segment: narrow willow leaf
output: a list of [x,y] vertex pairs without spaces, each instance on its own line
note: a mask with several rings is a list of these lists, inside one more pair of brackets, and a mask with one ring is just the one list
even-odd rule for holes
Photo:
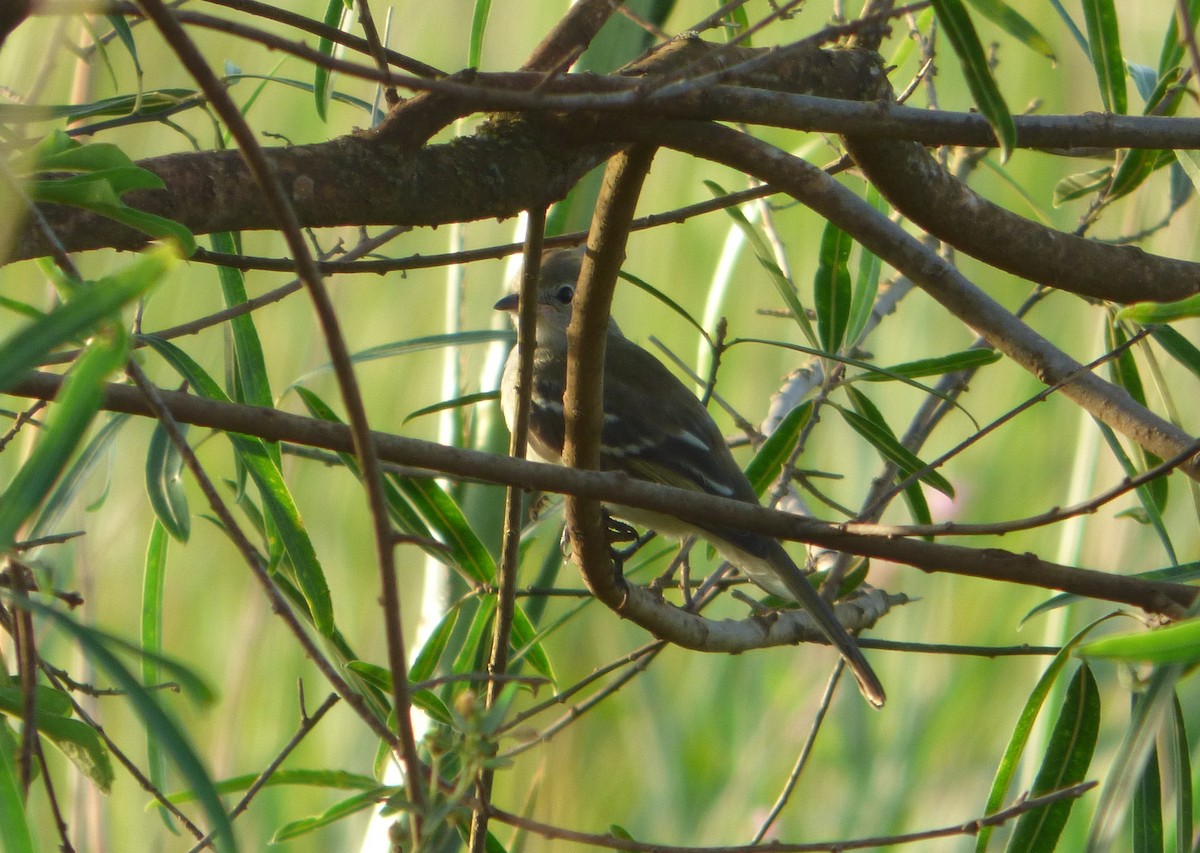
[[38,143],[31,153],[14,159],[9,166],[17,173],[52,171],[75,172],[67,178],[29,181],[26,191],[34,201],[64,204],[86,209],[128,225],[154,237],[176,242],[185,256],[190,256],[195,250],[194,234],[180,223],[127,206],[119,197],[129,190],[162,188],[162,179],[154,173],[137,166],[116,146],[106,143],[90,143],[84,146],[57,131]]
[[[1177,320],[1200,316],[1200,294],[1177,301],[1164,303],[1148,302],[1135,303],[1120,310],[1116,315],[1117,320],[1126,320],[1145,325],[1171,322]],[[1177,152],[1181,154],[1192,152]]]
[[[816,331],[812,326],[791,282],[775,262],[769,245],[764,237],[737,207],[727,207],[725,212],[743,233],[752,248],[759,263],[768,274],[773,284],[807,341],[814,347],[819,346],[819,339]],[[727,194],[719,184],[711,181],[704,181],[705,185],[716,198]]]
[[[1084,781],[1095,750],[1099,727],[1101,704],[1095,680],[1087,664],[1081,664],[1067,689],[1062,708],[1052,729],[1040,769],[1030,793],[1034,797],[1060,790]],[[1075,801],[1067,798],[1028,812],[1019,818],[1008,845],[1008,851],[1054,851]]]
[[[385,497],[392,520],[402,532],[414,538],[419,543],[436,541],[434,535],[413,506],[406,499],[391,477],[385,477],[384,482]],[[342,423],[333,410],[318,395],[301,386],[295,386],[296,392],[314,417],[335,423]],[[339,453],[339,458],[344,466],[361,482],[361,471],[356,460],[351,454]],[[422,549],[430,556],[448,565],[453,565],[444,549],[422,545]]]
[[783,419],[778,426],[764,442],[747,467],[745,472],[760,499],[766,490],[779,476],[784,464],[793,452],[802,429],[808,422],[812,413],[813,404],[810,399],[793,408]]
[[[1106,194],[1108,200],[1120,198],[1132,192],[1140,186],[1156,171],[1176,162],[1175,151],[1158,149],[1130,149],[1122,158]],[[1145,94],[1145,107],[1142,114],[1160,116],[1174,116],[1183,100],[1184,88],[1179,85],[1182,74],[1181,69],[1173,68],[1160,78],[1151,78],[1148,84],[1151,88]],[[1134,81],[1141,81],[1138,88],[1147,83],[1142,75],[1136,75]],[[1145,69],[1148,75],[1153,75],[1153,70]]]
[[149,120],[166,111],[179,112],[182,105],[190,103],[191,108],[205,105],[208,101],[196,89],[174,88],[161,88],[144,92],[139,95],[119,95],[82,104],[50,104],[40,105],[0,104],[0,121],[12,124],[17,124],[66,118],[75,121],[87,118],[106,116],[128,116],[135,113]]
[[[279,76],[275,74],[231,73],[225,75],[225,80],[232,83],[242,79],[262,81],[264,87],[269,84],[278,84],[310,93],[314,92],[314,85],[307,82]],[[369,115],[373,108],[371,103],[338,90],[331,90],[329,101],[351,106]],[[245,103],[242,109],[243,114],[249,109],[256,97],[252,96]]]
[[[1110,349],[1123,348],[1118,356],[1108,363],[1114,383],[1122,387],[1143,407],[1147,405],[1146,394],[1134,354],[1129,347],[1124,346],[1128,340],[1120,324],[1111,324],[1108,329]],[[1169,481],[1167,477],[1159,477],[1139,487],[1139,492],[1144,489],[1144,497],[1150,501],[1160,516],[1167,506]],[[1141,462],[1140,467],[1143,471],[1161,464],[1161,458],[1138,447],[1136,453]],[[1165,522],[1163,528],[1165,534]]]
[[[38,684],[35,688],[35,701],[38,712],[65,718],[72,716],[73,708],[70,696],[66,692]],[[17,676],[7,677],[0,675],[0,710],[19,717],[23,710],[26,695]]]
[[[337,770],[296,768],[297,769],[280,769],[274,771],[261,787],[273,787],[292,786],[326,788],[334,790],[374,791],[380,787],[378,781],[371,777]],[[227,795],[244,792],[258,781],[260,773],[249,773],[215,782],[215,787],[220,794]],[[189,789],[170,793],[167,798],[171,803],[180,804],[194,801],[197,794]]]
[[97,464],[111,449],[118,432],[130,420],[130,416],[123,414],[112,414],[81,451],[76,454],[74,460],[63,474],[41,510],[28,528],[28,538],[35,539],[48,535],[56,528],[65,510],[72,504]]
[[997,86],[978,35],[961,0],[932,0],[932,5],[943,28],[960,62],[966,82],[980,112],[992,127],[1000,146],[1002,162],[1006,161],[1016,145],[1016,129],[1014,120]]
[[1056,184],[1053,195],[1053,207],[1059,207],[1067,202],[1087,196],[1105,189],[1110,183],[1113,172],[1112,166],[1105,166],[1085,172],[1073,174],[1062,179]]
[[127,703],[142,721],[148,732],[158,739],[161,747],[171,758],[177,770],[190,787],[198,792],[198,801],[208,817],[218,851],[235,851],[237,847],[230,821],[212,781],[189,742],[185,732],[166,713],[118,659],[110,648],[110,638],[100,632],[82,625],[63,612],[35,601],[27,601],[22,604],[73,638],[90,664],[105,674],[123,694]]
[[1104,107],[1109,113],[1123,114],[1127,113],[1127,93],[1123,55],[1121,49],[1117,17],[1113,0],[1081,0],[1085,21],[1091,58]]
[[917,360],[887,367],[880,371],[868,373],[859,378],[869,381],[891,381],[898,377],[916,378],[946,374],[966,370],[973,370],[999,361],[1002,357],[998,351],[983,349],[972,349],[937,357]]
[[[335,629],[331,595],[320,563],[305,526],[280,470],[262,440],[239,434],[226,433],[239,458],[257,487],[266,510],[278,533],[292,566],[297,584],[304,595],[313,624],[323,636],[330,636]],[[202,397],[230,403],[229,398],[215,381],[188,355],[168,342],[149,336],[143,339],[161,355]]]
[[416,683],[433,677],[443,654],[448,645],[460,615],[460,608],[452,607],[442,618],[422,646],[409,669],[409,678]]
[[271,838],[271,843],[275,844],[305,835],[333,824],[384,801],[395,788],[388,786],[380,786],[374,790],[360,793],[338,803],[319,815],[290,822],[279,828]]
[[[149,443],[145,468],[145,478],[148,498],[159,523],[175,540],[186,543],[190,535],[190,513],[182,479],[183,460],[181,455],[171,440],[162,424],[157,423]],[[181,432],[186,436],[186,425],[180,425]]]
[[491,0],[475,0],[472,16],[472,20],[468,46],[468,67],[477,69],[481,67],[482,49],[491,7]]
[[1002,0],[966,0],[970,5],[982,15],[995,23],[1002,29],[1027,47],[1055,63],[1056,55],[1050,43],[1033,24]]
[[[333,72],[323,64],[315,67],[313,90],[317,115],[324,122],[327,118],[327,109],[332,88]],[[340,28],[345,7],[342,0],[328,0],[323,20],[324,25],[331,28]],[[335,43],[329,38],[323,37],[318,40],[317,51],[325,56],[332,57],[335,50]]]
[[[252,314],[244,314],[230,320],[238,382],[238,402],[270,408],[274,403],[268,379],[264,353]],[[245,304],[248,299],[242,271],[219,265],[217,271],[226,307],[231,308]],[[219,232],[210,236],[214,251],[235,254],[240,250],[236,236],[227,232]]]
[[[857,412],[839,407],[836,408],[850,426],[872,445],[883,456],[896,464],[904,477],[927,467],[924,462],[900,443],[877,408],[868,398],[852,386],[847,386],[847,391]],[[953,487],[946,478],[934,470],[926,470],[919,479],[952,499],[955,493]]]
[[1151,330],[1151,336],[1169,355],[1200,379],[1200,350],[1175,329],[1168,326],[1158,326]]
[[1092,850],[1111,849],[1121,826],[1122,819],[1133,809],[1133,802],[1144,779],[1143,770],[1154,755],[1156,742],[1176,698],[1176,687],[1185,670],[1181,665],[1169,664],[1156,668],[1141,693],[1134,694],[1134,707],[1124,739],[1112,759],[1096,808],[1085,849]]
[[481,600],[451,667],[451,674],[462,675],[477,671],[484,659],[485,637],[496,607],[496,597],[488,596]]
[[[44,687],[37,687],[36,692],[35,729],[47,739],[105,794],[109,793],[113,779],[113,770],[107,749],[94,728],[70,717],[73,709],[70,698],[62,692]],[[0,713],[23,719],[25,698],[23,690],[17,686],[0,688]]]
[[87,430],[101,405],[105,380],[123,365],[128,353],[128,336],[117,327],[110,336],[97,338],[84,350],[68,374],[46,421],[46,425],[33,451],[13,478],[0,501],[0,552],[9,550],[21,525],[35,513],[67,467],[75,450],[83,441]]
[[0,848],[7,853],[37,853],[38,849],[33,840],[32,832],[26,816],[24,794],[20,783],[16,757],[19,750],[16,738],[6,720],[0,719]]
[[1132,662],[1167,663],[1185,663],[1200,660],[1200,618],[1192,618],[1155,630],[1121,634],[1096,640],[1079,648],[1079,655]]
[[463,395],[450,400],[443,401],[417,410],[410,413],[405,417],[402,423],[405,424],[417,418],[444,411],[499,400],[499,391],[488,391]]
[[[379,345],[351,354],[350,360],[354,365],[380,359],[444,348],[496,342],[515,342],[515,333],[511,330],[470,330],[461,332],[427,336]],[[332,369],[332,364],[327,362],[302,375],[292,383],[289,389],[298,387],[312,377]]]
[[[1162,853],[1164,846],[1164,833],[1162,807],[1162,787],[1157,745],[1151,745],[1146,761],[1139,778],[1130,807],[1130,818],[1133,839],[1132,850],[1136,853]],[[1135,695],[1132,702],[1136,703],[1140,701]]]
[[1193,836],[1193,783],[1189,744],[1183,710],[1177,694],[1173,702],[1172,724],[1168,732],[1167,744],[1169,763],[1171,770],[1171,785],[1175,798],[1175,826],[1174,831],[1176,842],[1175,848],[1178,853],[1189,853]]
[[[167,551],[170,540],[166,528],[157,520],[152,526],[145,561],[141,602],[140,625],[141,645],[151,654],[143,657],[141,663],[142,684],[152,689],[161,682],[161,672],[157,656],[162,655],[163,605]],[[165,790],[167,782],[167,757],[160,748],[156,738],[147,732],[147,759],[148,771],[151,782],[157,790]],[[159,813],[167,828],[175,832],[174,819],[167,810],[160,809]]]
[[[1200,579],[1200,561],[1196,561],[1134,574],[1129,576],[1147,581],[1162,581],[1174,583],[1187,583],[1194,580]],[[1038,614],[1056,609],[1084,599],[1080,596],[1068,593],[1061,593],[1030,610],[1021,621],[1021,626],[1029,619]]]
[[707,341],[712,344],[711,338],[708,333],[698,321],[677,302],[641,278],[622,271],[619,276],[661,303],[682,319],[695,330]]
[[139,76],[143,73],[139,60],[137,48],[132,29],[124,16],[115,14],[107,14],[105,18],[129,54],[135,70]]
[[[846,342],[852,346],[858,344],[870,319],[875,304],[882,267],[882,260],[864,247],[860,253],[856,278],[851,299],[846,335]],[[886,215],[888,211],[888,205],[874,185],[869,185],[865,201],[880,213]]]
[[851,237],[832,223],[826,222],[820,245],[818,265],[814,280],[814,301],[819,339],[826,352],[837,353],[841,349],[849,317],[852,292],[848,264],[850,253],[854,243]]
[[[1039,713],[1055,681],[1070,658],[1073,650],[1096,627],[1114,616],[1110,614],[1090,623],[1068,640],[1047,666],[1024,705],[999,764],[984,809],[984,815],[994,814],[1002,807],[1006,794],[1018,769],[1021,758]],[[994,826],[983,826],[978,833],[975,850],[979,853],[986,851]]]
[[[1168,560],[1173,563],[1178,563],[1178,557],[1168,530],[1160,512],[1154,494],[1143,485],[1134,489],[1145,518],[1137,517],[1139,522],[1148,523],[1154,530],[1162,544]],[[1139,472],[1139,468],[1126,453],[1114,431],[1106,424],[1096,422],[1096,426],[1113,456],[1119,463],[1127,477],[1135,477]]]
[[[1150,101],[1159,76],[1153,68],[1139,63],[1129,62],[1126,66],[1126,70],[1143,101]],[[1174,70],[1174,74],[1178,80],[1178,71]]]
[[19,331],[0,344],[0,390],[9,387],[15,379],[34,367],[51,351],[59,345],[82,337],[102,322],[111,318],[124,306],[148,292],[178,260],[178,255],[169,249],[161,248],[144,254],[113,275],[102,278],[85,288],[75,297]]
[[[1158,65],[1158,72],[1160,76],[1172,69],[1179,66],[1183,59],[1185,42],[1180,37],[1178,11],[1172,10],[1167,12],[1168,19]],[[1200,14],[1200,0],[1187,0],[1188,18],[1193,24],[1197,21]]]
[[47,739],[68,759],[81,774],[92,782],[101,793],[110,794],[114,775],[110,757],[107,748],[94,728],[82,721],[51,715],[43,715],[39,710],[35,718],[36,729]]

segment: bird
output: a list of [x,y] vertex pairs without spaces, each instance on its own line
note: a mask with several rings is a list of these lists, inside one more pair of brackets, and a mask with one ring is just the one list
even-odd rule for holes
[[[622,471],[633,478],[757,504],[758,496],[733,456],[718,426],[696,396],[653,355],[624,336],[611,319],[607,334],[603,387],[603,424],[600,455],[602,469]],[[883,686],[852,636],[838,620],[831,606],[813,587],[777,538],[732,528],[699,525],[662,513],[622,506],[609,508],[617,516],[677,540],[696,535],[710,542],[720,555],[759,587],[774,595],[799,602],[846,661],[867,701],[880,708],[886,699]],[[565,428],[563,409],[567,362],[567,331],[583,257],[582,249],[551,249],[543,253],[537,290],[536,334],[528,436],[530,457],[561,465]],[[500,388],[502,412],[511,430],[516,418],[519,354],[515,346],[505,365]],[[495,303],[495,310],[517,312],[520,295],[511,292]]]

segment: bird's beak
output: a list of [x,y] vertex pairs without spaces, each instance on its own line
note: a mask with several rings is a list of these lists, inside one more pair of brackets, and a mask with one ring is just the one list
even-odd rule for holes
[[494,304],[494,309],[500,311],[507,311],[514,312],[518,310],[519,302],[519,293],[509,293]]

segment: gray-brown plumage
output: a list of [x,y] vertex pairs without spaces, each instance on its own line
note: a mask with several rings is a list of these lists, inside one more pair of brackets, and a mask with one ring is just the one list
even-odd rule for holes
[[[696,397],[652,355],[624,337],[613,322],[606,343],[601,468],[625,472],[634,478],[758,504],[757,495],[729,450],[718,427]],[[885,697],[882,685],[855,642],[776,538],[729,528],[701,527],[668,515],[622,506],[611,508],[616,515],[677,538],[698,535],[714,544],[719,553],[765,591],[800,602],[853,671],[864,695],[873,705],[882,706]],[[542,460],[560,464],[564,439],[563,396],[566,380],[567,329],[583,254],[577,250],[552,250],[544,255],[540,278],[529,429],[530,451]],[[502,407],[508,424],[514,423],[518,355],[515,349],[507,362],[501,386]],[[515,311],[519,303],[516,293],[498,301],[496,309]]]

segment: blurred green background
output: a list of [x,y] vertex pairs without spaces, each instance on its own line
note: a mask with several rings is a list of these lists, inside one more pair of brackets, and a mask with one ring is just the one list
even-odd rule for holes
[[[547,822],[601,834],[615,823],[639,839],[697,846],[746,843],[779,793],[804,743],[836,656],[826,648],[807,645],[730,657],[668,649],[643,675],[497,775],[497,804]],[[794,796],[769,837],[802,841],[909,832],[979,817],[1001,752],[1046,659],[973,657],[878,651],[869,653],[889,690],[888,707],[875,713],[850,688],[841,687]],[[327,690],[268,606],[226,538],[210,523],[195,517],[190,543],[170,545],[164,647],[214,685],[220,699],[206,708],[164,693],[215,779],[259,770],[279,751],[298,721],[298,682],[311,710]],[[1042,512],[1114,483],[1122,475],[1085,416],[1053,397],[954,459],[944,471],[958,490],[954,503],[928,491],[935,520],[996,521]],[[143,556],[153,518],[142,483],[150,423],[133,421],[62,526],[88,535],[39,555],[57,587],[82,592],[81,619],[131,639],[136,636]],[[913,597],[868,635],[908,643],[1054,644],[1111,607],[1093,602],[1019,624],[1046,592],[875,563],[869,583]],[[499,327],[492,304],[505,288],[505,264],[491,260],[462,268],[462,302],[448,307],[446,270],[327,278],[352,351],[447,331]],[[285,457],[285,472],[331,584],[338,624],[364,660],[385,661],[370,525],[362,489],[342,468]],[[46,16],[28,20],[0,53],[0,86],[44,104],[79,102],[131,91],[136,84],[128,53],[115,44],[84,68],[63,45],[87,40],[81,18]],[[447,440],[436,417],[404,418],[444,398],[443,370],[456,360],[465,394],[493,383],[498,353],[478,345],[453,354],[440,349],[362,363],[357,370],[373,427],[419,438]],[[1012,3],[1047,35],[1058,53],[1055,65],[976,20],[984,39],[1002,39],[996,75],[1012,109],[1078,113],[1102,108],[1087,59],[1046,3]],[[1117,513],[1136,504],[1128,496],[1093,515],[1054,527],[970,542],[1123,574],[1169,563],[1153,533]],[[737,229],[723,213],[634,234],[625,267],[701,317],[722,250]],[[182,850],[191,845],[167,833],[137,784],[119,771],[111,796],[101,797],[80,781],[66,816],[88,850]],[[304,412],[289,384],[328,362],[307,299],[299,294],[254,313],[280,408]],[[1071,231],[1083,205],[1051,206],[1056,181],[1097,164],[1018,150],[1000,175],[978,168],[971,185],[1005,206]],[[920,292],[913,292],[865,343],[883,366],[963,350],[975,336]],[[563,687],[650,641],[649,636],[593,603],[545,639]],[[449,0],[440,4],[393,3],[389,45],[448,71],[465,66],[473,3]],[[308,93],[269,83],[248,116],[266,144],[321,142],[370,123],[367,113],[335,102],[322,123]],[[876,452],[827,412],[800,464],[837,475],[820,483],[835,500],[856,508],[881,466]],[[787,350],[746,344],[727,354],[716,391],[754,423],[783,375],[805,362]],[[721,313],[733,335],[801,341],[792,321],[759,313],[782,307],[770,280],[748,251],[742,251]],[[481,58],[484,71],[515,69],[564,11],[566,3],[494,2]],[[338,706],[285,765],[371,772],[377,742],[345,707]],[[655,161],[638,213],[659,212],[707,199],[706,179],[740,190],[742,175],[664,151]],[[143,329],[153,332],[222,308],[215,268],[191,263],[177,268],[144,307]],[[287,786],[265,790],[235,825],[245,849],[261,849],[281,824],[325,810],[340,793]],[[1102,352],[1104,312],[1058,293],[1034,310],[1030,324],[1082,362]],[[626,335],[642,343],[653,335],[691,364],[697,363],[698,335],[659,303],[626,286],[613,307]],[[171,126],[146,124],[102,134],[136,159],[216,144],[212,121],[193,109]],[[774,221],[805,304],[809,304],[822,221],[804,207],[775,198]],[[205,31],[192,31],[214,67],[310,81],[312,68],[253,44]],[[382,250],[392,257],[513,241],[515,222],[486,221],[407,233]],[[1040,390],[1034,378],[1005,361],[982,370],[962,402],[984,424]],[[1127,722],[1129,680],[1111,664],[1096,666],[1106,712],[1092,777],[1101,776]],[[1126,58],[1153,66],[1172,3],[1120,9]],[[1129,235],[1165,213],[1165,173],[1099,222],[1098,236]],[[134,27],[147,89],[192,84],[148,25]],[[119,700],[89,700],[108,733],[137,763],[145,759],[141,726]],[[398,550],[406,629],[414,641],[427,567],[419,550]],[[294,851],[355,849],[368,820],[366,813],[285,845]],[[911,387],[880,383],[866,389],[898,434],[923,400]],[[49,289],[34,263],[0,267],[0,293],[45,306]],[[493,404],[464,410],[465,429],[453,439],[502,450],[507,439]],[[1142,245],[1150,252],[1193,258],[1194,205]],[[963,258],[963,272],[1009,308],[1025,299],[1030,285]],[[830,4],[813,2],[769,30],[764,45],[807,37],[828,19]],[[226,334],[218,327],[176,342],[218,378],[226,371]],[[1177,480],[1168,515],[1181,559],[1196,558],[1195,512]],[[829,139],[766,128],[760,135],[823,166],[837,158]],[[971,105],[950,51],[938,56],[938,107],[963,111]],[[228,442],[193,428],[190,439],[215,477],[235,476]],[[950,415],[921,454],[928,460],[970,436],[976,427],[960,412]],[[502,492],[473,486],[462,498],[472,518],[498,520]],[[663,26],[673,34],[713,11],[715,3],[680,0]],[[542,556],[558,547],[553,514],[525,564],[521,585],[531,583]],[[277,258],[287,252],[277,234],[243,234],[245,253]],[[65,640],[47,632],[40,651],[66,667],[84,666]],[[84,273],[99,276],[125,260],[104,250],[76,258]],[[1061,849],[1081,849],[1089,808],[1076,808]],[[246,278],[251,297],[288,281],[287,275],[252,271]],[[49,850],[55,839],[43,794],[34,794],[40,842]],[[156,356],[145,354],[143,366],[165,388],[179,382]],[[330,403],[339,397],[327,370],[303,381]],[[918,66],[918,53],[910,50],[890,76],[903,88]],[[322,249],[358,240],[355,228],[317,233]],[[373,86],[339,76],[335,88],[370,102]],[[918,844],[920,850],[968,850],[972,837]],[[584,849],[529,835],[522,850]],[[551,598],[545,612],[548,623],[578,604],[575,599]],[[319,20],[325,3],[294,0],[288,8]],[[894,56],[906,35],[898,22],[882,53]],[[535,731],[569,710],[564,705],[527,723]],[[560,587],[582,587],[570,565],[558,577]],[[241,103],[257,82],[243,79],[231,91]],[[1166,364],[1167,384],[1182,388],[1183,371]],[[0,460],[6,474],[23,455],[12,447]],[[1196,710],[1195,686],[1185,681],[1183,708]],[[188,480],[193,510],[203,516],[203,500]],[[479,124],[476,116],[452,129],[466,135]],[[751,20],[767,11],[766,2],[749,3]],[[0,314],[5,335],[21,318]],[[909,520],[898,502],[886,520]],[[293,30],[259,22],[293,39]],[[65,780],[70,765],[53,757]],[[381,26],[387,7],[372,7]],[[816,515],[838,517],[815,502]]]

